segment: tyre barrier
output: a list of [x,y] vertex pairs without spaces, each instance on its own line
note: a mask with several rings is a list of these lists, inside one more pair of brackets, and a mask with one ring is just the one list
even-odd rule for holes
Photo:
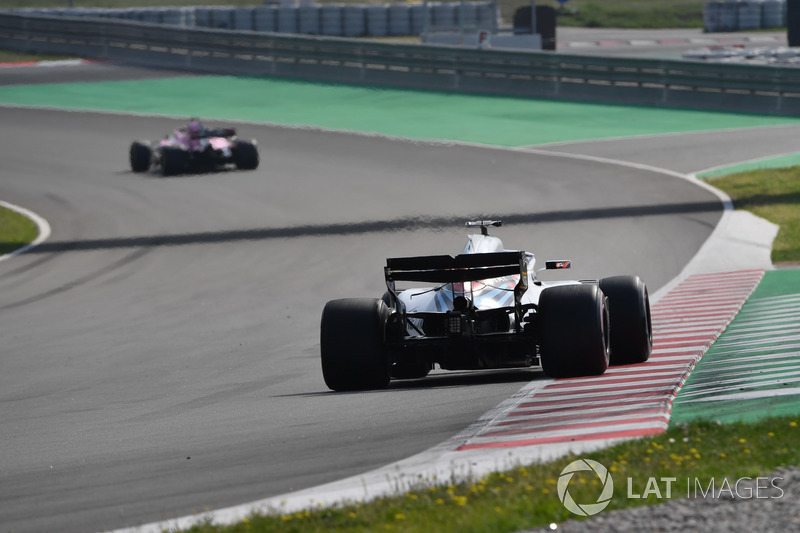
[[278,33],[285,33],[294,34],[299,32],[298,15],[298,9],[293,7],[283,6],[278,7],[277,26],[276,28]]
[[720,32],[728,32],[744,30],[780,28],[786,26],[786,0],[748,0],[744,1],[718,1],[706,2],[703,7],[704,31],[709,33]]
[[450,30],[456,29],[458,25],[458,16],[455,4],[443,3],[438,4],[433,4],[432,9],[431,25],[445,30],[449,29]]
[[310,6],[300,6],[297,11],[298,23],[298,33],[310,35],[318,35],[320,32],[320,11],[319,6],[314,5]]
[[342,35],[346,37],[361,37],[366,35],[366,10],[361,6],[353,6],[349,5],[344,7],[343,12],[343,24]]
[[388,17],[389,13],[388,6],[375,5],[377,6],[368,6],[366,10],[366,23],[367,35],[373,37],[384,37],[388,35],[388,27],[389,21]]
[[232,7],[136,8],[70,8],[66,9],[22,8],[12,12],[46,15],[112,18],[159,24],[230,30],[352,37],[418,36],[427,31],[451,31],[460,28],[497,30],[498,9],[496,2],[429,2],[427,14],[424,4],[346,5],[328,4],[324,5]]
[[412,35],[411,10],[411,6],[407,4],[393,4],[389,6],[388,20],[389,22],[388,33],[392,36],[403,36]]
[[763,2],[762,9],[762,28],[777,28],[786,26],[786,4],[784,0],[767,0]]
[[278,16],[276,7],[258,7],[254,9],[253,30],[259,32],[273,32],[277,31],[277,22]]
[[339,5],[325,5],[320,7],[320,32],[322,35],[333,36],[339,36],[343,35],[343,15],[344,13],[343,6]]
[[411,35],[421,35],[425,31],[426,12],[423,5],[418,4],[410,6]]
[[241,7],[233,9],[233,29],[240,31],[252,31],[255,29],[254,24],[254,8],[250,7]]

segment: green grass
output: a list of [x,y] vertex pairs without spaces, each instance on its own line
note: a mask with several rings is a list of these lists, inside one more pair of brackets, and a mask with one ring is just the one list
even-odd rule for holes
[[[549,463],[528,465],[504,472],[488,475],[471,483],[437,485],[366,503],[324,509],[319,508],[284,514],[277,513],[252,515],[245,521],[232,526],[213,525],[207,520],[190,529],[194,533],[223,532],[371,532],[376,531],[458,533],[476,532],[497,533],[510,532],[562,522],[576,517],[565,508],[557,497],[557,481],[563,469],[575,459],[593,459],[608,468],[614,483],[614,492],[609,506],[603,511],[666,502],[666,483],[661,482],[657,492],[651,490],[648,498],[643,497],[650,478],[673,478],[671,498],[680,498],[707,490],[713,481],[717,489],[744,477],[765,476],[780,467],[800,464],[800,449],[795,445],[800,437],[800,426],[796,417],[768,419],[754,424],[739,423],[722,425],[709,421],[675,427],[656,437],[629,441],[603,450],[578,456],[572,455]],[[568,485],[569,494],[579,503],[595,503],[601,491],[600,480],[591,472],[577,472]],[[637,499],[628,497],[629,482],[632,494],[643,496]]]
[[0,256],[9,253],[28,244],[36,238],[38,230],[35,224],[27,218],[11,210],[0,206]]
[[[551,0],[544,2],[539,2],[538,5],[550,5],[559,9],[558,25],[564,26],[608,28],[703,28],[703,5],[706,0],[681,0],[659,1],[625,0],[570,0],[562,8],[557,2]],[[501,2],[505,16],[505,4]]]
[[778,225],[780,229],[773,245],[771,260],[776,264],[800,262],[800,165],[786,168],[754,170],[717,178],[707,179],[708,183],[726,192],[733,200],[735,208],[746,210]]

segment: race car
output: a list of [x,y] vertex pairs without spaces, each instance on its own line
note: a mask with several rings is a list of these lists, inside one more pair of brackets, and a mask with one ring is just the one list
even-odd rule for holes
[[154,144],[147,141],[134,141],[130,147],[130,165],[133,172],[140,173],[152,170],[159,171],[165,176],[174,175],[189,172],[205,172],[221,169],[231,165],[243,170],[252,170],[258,168],[259,156],[255,140],[247,141],[238,139],[235,128],[206,129],[197,119],[193,119],[184,127],[178,128]]
[[[501,227],[501,221],[467,221],[467,227],[480,228],[481,234],[470,234],[462,254],[387,258],[384,273],[387,290],[382,298],[348,298],[329,301],[322,312],[320,345],[323,379],[329,388],[336,391],[379,389],[387,386],[391,379],[417,379],[425,377],[436,365],[445,370],[466,370],[540,367],[546,375],[555,378],[601,375],[611,366],[646,362],[652,350],[652,329],[648,291],[645,282],[637,275],[622,275],[587,281],[542,281],[536,276],[543,270],[570,269],[570,260],[547,260],[543,269],[536,270],[534,254],[525,251],[505,249],[500,239],[489,235],[488,227]],[[419,282],[427,286],[399,288],[398,282]]]

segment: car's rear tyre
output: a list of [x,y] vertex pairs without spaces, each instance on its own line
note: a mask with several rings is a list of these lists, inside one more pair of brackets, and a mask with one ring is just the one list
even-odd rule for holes
[[321,324],[321,358],[323,377],[326,384],[330,389],[338,391],[379,389],[387,386],[390,380],[389,366],[384,343],[385,325],[390,312],[381,299],[340,299],[328,302],[323,310]]
[[257,148],[252,142],[244,141],[237,141],[232,150],[234,162],[237,168],[243,170],[253,170],[257,168],[259,164],[259,156]]
[[188,155],[183,149],[172,147],[162,147],[160,153],[160,161],[161,171],[163,176],[169,176],[179,174],[184,171],[188,159]]
[[150,168],[152,160],[152,150],[148,143],[140,141],[135,141],[130,145],[129,158],[132,171],[137,173],[146,172]]
[[608,299],[611,328],[611,350],[610,361],[611,365],[633,364],[647,361],[652,351],[652,329],[649,299],[647,288],[643,280],[637,276],[615,276],[601,279],[598,285]]
[[605,373],[609,363],[609,320],[605,297],[597,285],[591,284],[553,286],[544,290],[540,296],[538,307],[540,330],[540,353],[543,370],[548,376],[556,378],[598,375]]

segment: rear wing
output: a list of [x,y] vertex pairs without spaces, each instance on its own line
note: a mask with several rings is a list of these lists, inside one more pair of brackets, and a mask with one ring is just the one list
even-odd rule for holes
[[438,283],[446,283],[475,281],[519,274],[525,284],[527,265],[524,252],[520,251],[471,254],[462,254],[455,257],[447,255],[395,258],[387,258],[387,264],[385,268],[385,275],[387,283],[397,281],[412,281]]
[[235,136],[236,132],[235,128],[218,128],[212,129],[206,131],[200,136],[198,138],[223,137],[229,138]]
[[[517,328],[520,326],[523,313],[521,299],[528,287],[527,280],[528,276],[526,255],[524,251],[509,251],[492,253],[462,254],[456,256],[442,255],[396,258],[388,258],[384,273],[387,287],[394,301],[399,303],[395,287],[395,281],[412,281],[436,283],[454,283],[483,280],[519,274],[519,280],[514,289],[515,312]],[[401,312],[405,318],[405,306],[398,305]]]

